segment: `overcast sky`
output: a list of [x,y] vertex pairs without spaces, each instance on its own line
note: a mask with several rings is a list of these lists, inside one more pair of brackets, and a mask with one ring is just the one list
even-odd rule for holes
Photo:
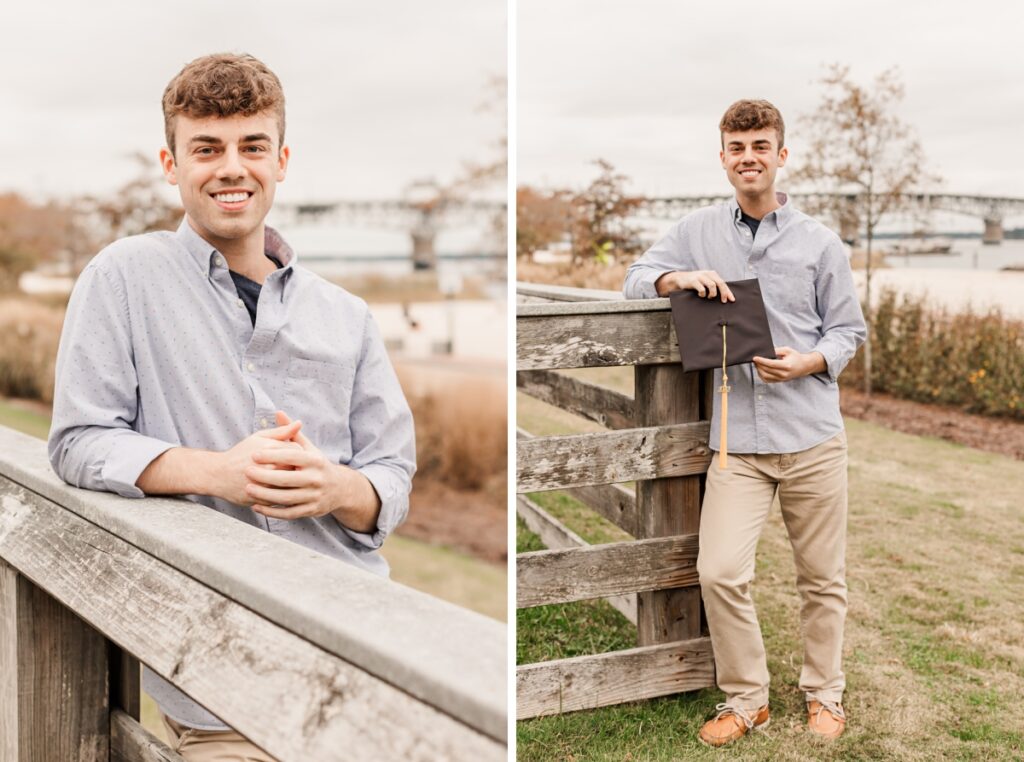
[[281,200],[398,197],[408,181],[427,176],[450,182],[465,162],[492,159],[504,130],[504,112],[481,113],[477,107],[488,99],[488,81],[506,72],[506,10],[504,0],[460,0],[345,2],[297,0],[288,3],[260,0],[231,4],[184,0],[149,2],[48,0],[40,3],[21,2],[4,8],[4,42],[0,49],[0,104],[0,192],[15,190],[36,197],[108,192],[136,172],[127,156],[139,150],[155,158],[164,141],[160,99],[167,82],[191,59],[214,51],[248,52],[263,60],[282,80],[287,100],[287,136],[293,154],[288,177],[277,193]]
[[597,174],[590,160],[604,157],[632,179],[631,190],[650,195],[731,192],[719,164],[718,121],[728,105],[739,98],[766,98],[779,107],[786,121],[791,164],[799,160],[802,143],[798,115],[813,110],[822,90],[815,83],[827,62],[849,63],[855,78],[865,85],[888,66],[899,65],[907,92],[900,115],[916,128],[930,164],[945,178],[945,191],[1024,197],[1024,177],[1016,151],[1024,123],[1024,5],[994,0],[963,2],[828,1],[630,2],[518,0],[518,184],[582,187]]

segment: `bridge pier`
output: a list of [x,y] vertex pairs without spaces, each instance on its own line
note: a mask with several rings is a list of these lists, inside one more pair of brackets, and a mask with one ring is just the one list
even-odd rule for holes
[[850,212],[841,214],[840,219],[840,236],[843,241],[852,247],[859,242],[860,221],[856,213]]
[[1004,236],[1001,218],[991,217],[986,217],[984,220],[984,230],[982,243],[986,245],[998,245],[1002,243]]
[[412,257],[414,270],[435,270],[437,265],[437,258],[434,243],[435,245],[436,231],[418,229],[411,232],[413,247]]

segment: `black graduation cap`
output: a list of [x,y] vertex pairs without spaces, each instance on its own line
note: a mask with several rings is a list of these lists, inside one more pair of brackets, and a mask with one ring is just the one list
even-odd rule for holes
[[720,455],[720,468],[727,468],[727,446],[728,382],[726,367],[751,362],[754,356],[776,359],[776,355],[763,300],[759,281],[755,279],[726,282],[735,297],[735,302],[722,302],[720,295],[712,298],[701,297],[693,290],[676,291],[670,294],[673,321],[676,331],[683,369],[687,372],[722,367],[723,371],[722,385],[718,390],[722,395]]

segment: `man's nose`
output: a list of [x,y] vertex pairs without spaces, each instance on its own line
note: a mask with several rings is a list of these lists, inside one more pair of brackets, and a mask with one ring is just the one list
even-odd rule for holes
[[218,178],[234,178],[241,177],[244,173],[244,167],[240,157],[240,153],[237,147],[229,146],[224,152],[222,160],[218,167]]

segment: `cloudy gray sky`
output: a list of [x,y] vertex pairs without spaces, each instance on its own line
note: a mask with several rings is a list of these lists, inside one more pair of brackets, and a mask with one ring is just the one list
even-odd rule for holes
[[168,81],[188,60],[213,51],[245,51],[260,57],[281,79],[286,92],[292,163],[277,198],[287,200],[397,197],[408,181],[429,176],[447,182],[459,173],[463,162],[491,159],[504,132],[504,112],[481,113],[477,107],[488,98],[488,80],[506,72],[506,12],[504,0],[460,0],[345,2],[298,0],[288,3],[259,0],[233,4],[183,0],[152,2],[48,0],[40,3],[21,2],[5,10],[5,42],[0,48],[0,102],[4,107],[0,126],[0,192],[14,190],[36,197],[108,192],[136,172],[127,156],[138,150],[155,157],[164,140],[159,98]]
[[631,190],[654,195],[730,191],[719,164],[717,123],[728,104],[743,97],[766,98],[778,105],[787,121],[791,163],[799,160],[802,144],[797,115],[813,110],[821,91],[815,83],[827,62],[849,63],[854,77],[864,85],[889,66],[898,65],[907,91],[900,115],[916,129],[931,165],[945,178],[945,191],[1024,197],[1024,178],[1013,149],[1024,123],[1024,45],[1020,40],[1024,6],[995,0],[916,2],[865,0],[857,2],[775,0],[715,2],[605,2],[601,0],[518,0],[518,183],[581,187],[597,173],[589,161],[602,156],[633,180]]

